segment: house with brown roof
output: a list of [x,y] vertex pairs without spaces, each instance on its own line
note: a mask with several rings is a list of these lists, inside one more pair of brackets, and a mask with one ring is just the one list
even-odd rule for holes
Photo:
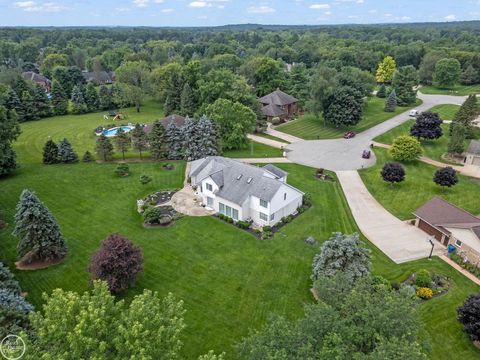
[[297,113],[298,109],[298,99],[295,98],[278,89],[277,90],[259,99],[259,101],[262,105],[262,113],[267,119],[267,121],[271,121],[274,117],[278,117],[283,120],[288,119],[292,117]]
[[480,141],[476,140],[471,140],[471,141],[467,150],[466,149],[465,157],[464,161],[465,165],[472,165],[479,166],[480,168]]
[[46,92],[50,92],[51,90],[51,82],[49,79],[42,75],[36,73],[32,71],[22,72],[22,76],[25,80],[34,82],[34,83],[38,84],[44,88]]
[[[172,123],[176,125],[179,129],[180,128],[184,126],[187,118],[179,115],[172,114],[160,120],[162,123],[165,129]],[[148,124],[144,129],[144,130],[147,134],[151,132],[152,129],[152,125]]]
[[86,82],[93,82],[96,84],[102,85],[107,84],[112,84],[115,80],[115,73],[113,72],[99,71],[91,71],[93,72],[83,71],[82,74]]
[[456,247],[456,253],[472,263],[477,263],[480,259],[480,218],[446,201],[439,197],[434,197],[414,212],[416,218],[415,225],[428,234],[433,236],[445,246],[452,245]]

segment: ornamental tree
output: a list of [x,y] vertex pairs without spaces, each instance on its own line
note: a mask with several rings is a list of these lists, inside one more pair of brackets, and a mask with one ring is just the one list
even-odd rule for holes
[[405,135],[401,135],[394,139],[392,146],[389,151],[395,161],[412,161],[418,158],[422,153],[422,148],[420,142],[414,137]]
[[332,124],[337,127],[353,126],[359,123],[362,117],[363,111],[363,99],[361,93],[355,89],[350,87],[341,87],[335,91],[326,101],[326,106],[324,112],[324,118],[326,122]]
[[45,144],[43,150],[43,163],[46,164],[54,164],[59,162],[58,155],[58,145],[51,139],[49,139]]
[[461,66],[460,62],[456,59],[450,58],[445,58],[438,61],[435,66],[435,71],[433,77],[433,81],[434,85],[440,88],[450,88],[457,84],[460,78],[461,74]]
[[390,93],[385,102],[384,109],[385,112],[394,112],[397,106],[397,98],[395,90],[393,89]]
[[390,56],[386,56],[383,60],[378,66],[376,74],[376,81],[379,83],[390,83],[392,80],[396,70],[396,64],[394,59]]
[[96,145],[96,153],[98,157],[103,159],[104,161],[108,161],[112,159],[114,153],[113,148],[113,146],[108,138],[103,134],[102,134],[97,138]]
[[28,190],[24,190],[16,207],[15,222],[15,228],[12,234],[19,238],[19,242],[17,246],[18,258],[23,258],[28,254],[27,263],[35,260],[46,261],[62,258],[67,254],[67,245],[59,226],[55,219],[47,207],[40,201],[36,195]]
[[386,163],[383,168],[381,172],[382,179],[392,185],[396,183],[404,182],[405,178],[405,171],[401,164],[394,162],[391,163]]
[[420,140],[420,139],[431,140],[440,138],[443,134],[442,126],[442,121],[437,113],[429,112],[423,112],[417,116],[415,124],[410,128],[410,134]]
[[71,145],[68,140],[65,137],[58,145],[58,158],[59,162],[64,163],[74,163],[78,162],[78,156],[74,151]]
[[129,239],[119,234],[111,234],[103,241],[99,250],[93,254],[88,270],[91,274],[93,280],[102,280],[106,281],[111,292],[118,293],[133,285],[139,272],[142,270],[142,260],[141,249],[133,244]]
[[369,274],[371,262],[370,257],[370,250],[363,247],[363,243],[361,242],[358,233],[347,235],[337,232],[332,235],[322,246],[319,254],[314,257],[312,273],[311,279],[314,281],[321,277],[333,277],[339,272],[344,273],[347,278],[353,283],[357,280]]
[[458,177],[455,170],[451,167],[446,167],[437,170],[434,175],[433,181],[438,185],[449,188],[457,184],[458,182]]
[[480,293],[469,296],[469,297],[462,306],[457,309],[458,319],[463,326],[464,326],[464,330],[468,335],[472,341],[480,341]]

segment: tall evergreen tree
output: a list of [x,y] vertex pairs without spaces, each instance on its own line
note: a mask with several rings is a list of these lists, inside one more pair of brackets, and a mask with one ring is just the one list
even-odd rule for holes
[[100,86],[98,98],[99,100],[99,106],[101,110],[108,110],[112,108],[113,107],[113,103],[112,98],[113,96],[110,90],[107,86],[103,85],[101,86]]
[[81,114],[86,113],[88,109],[86,104],[85,101],[83,93],[82,86],[78,85],[77,85],[73,88],[72,93],[71,99],[72,105],[72,113],[75,114]]
[[199,119],[196,125],[198,133],[201,135],[199,141],[197,152],[199,158],[210,156],[214,156],[219,155],[218,142],[218,135],[215,126],[215,124],[208,118],[204,116]]
[[59,162],[58,153],[58,145],[51,139],[49,139],[44,146],[43,151],[43,163],[46,164],[54,164]]
[[386,88],[385,84],[381,84],[378,91],[377,90],[376,96],[379,98],[385,98],[386,96]]
[[24,106],[17,93],[13,89],[9,89],[7,96],[6,104],[5,104],[7,109],[16,111],[18,121],[21,122],[25,121],[25,110]]
[[133,148],[139,151],[140,157],[140,159],[143,159],[142,154],[143,151],[147,149],[148,143],[146,134],[142,126],[138,123],[137,123],[134,128],[131,132],[131,136]]
[[184,158],[189,161],[195,160],[201,158],[199,155],[199,151],[201,140],[202,134],[198,131],[196,122],[191,119],[187,117],[185,123],[184,127],[182,128],[183,136],[183,150]]
[[28,254],[28,261],[38,260],[45,261],[52,260],[64,257],[67,253],[67,245],[65,240],[55,219],[46,206],[40,201],[36,195],[28,190],[23,190],[16,208],[15,221],[15,227],[13,234],[19,238],[19,242],[17,248],[19,258],[23,258]]
[[59,162],[64,163],[74,163],[78,162],[78,156],[74,151],[69,141],[65,138],[58,144],[58,158]]
[[31,120],[36,119],[36,111],[35,107],[34,100],[30,92],[31,91],[23,91],[21,100],[24,106],[25,114],[25,120]]
[[34,104],[36,111],[36,118],[40,118],[47,117],[52,115],[51,103],[44,89],[40,85],[36,84],[34,88],[33,99]]
[[399,106],[406,106],[410,105],[415,104],[417,91],[413,88],[418,85],[419,79],[417,70],[412,65],[408,65],[399,68],[395,73],[393,80],[392,85],[395,89],[397,98],[397,102]]
[[165,137],[165,129],[161,121],[158,120],[153,123],[152,129],[148,137],[148,141],[151,153],[155,160],[158,160],[164,157],[166,152]]
[[385,103],[384,110],[386,112],[394,112],[396,108],[397,104],[397,99],[395,90],[392,90],[388,97],[387,98]]
[[112,159],[114,153],[113,150],[113,146],[110,141],[106,136],[102,134],[97,138],[96,147],[96,152],[97,156],[105,161],[108,161]]
[[125,159],[125,152],[126,152],[130,149],[131,145],[131,141],[129,137],[125,131],[120,127],[117,132],[114,140],[117,150],[122,153],[122,157],[124,161]]
[[87,106],[87,108],[89,112],[93,112],[98,110],[100,106],[99,101],[99,96],[95,87],[93,83],[91,81],[87,86],[85,90],[85,102]]
[[348,86],[344,86],[334,91],[334,92],[326,101],[326,106],[323,114],[325,121],[337,127],[340,126],[354,126],[361,120],[363,111],[363,99],[361,93],[357,90]]
[[175,160],[182,159],[183,155],[182,153],[183,141],[183,134],[180,128],[178,128],[172,121],[167,127],[165,133],[165,141],[167,145],[168,149],[168,159]]
[[[478,107],[477,98],[474,93],[467,98],[458,111],[455,115],[453,123],[464,125],[465,135],[468,138],[473,138],[474,136],[473,132],[472,121],[477,117],[479,112]],[[453,127],[449,128],[452,132]]]
[[6,109],[0,102],[0,177],[11,173],[17,168],[16,155],[12,147],[12,142],[15,141],[20,134],[20,128],[17,119],[16,111]]
[[175,105],[173,101],[173,99],[169,94],[166,98],[164,105],[164,112],[165,116],[167,116],[173,114],[175,110]]
[[182,115],[187,116],[193,116],[196,110],[196,106],[195,99],[193,92],[189,84],[185,82],[181,95],[181,107],[180,105]]
[[53,111],[55,115],[64,115],[68,113],[68,98],[66,92],[58,81],[54,80],[52,83],[52,91],[51,91]]
[[465,148],[465,129],[463,124],[458,123],[454,123],[452,122],[450,126],[452,130],[451,135],[448,146],[448,152],[454,154],[460,154],[464,152]]

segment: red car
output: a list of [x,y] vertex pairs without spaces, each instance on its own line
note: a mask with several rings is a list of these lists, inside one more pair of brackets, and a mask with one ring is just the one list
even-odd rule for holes
[[349,131],[345,133],[343,137],[345,138],[343,139],[350,139],[356,136],[356,133],[352,131]]

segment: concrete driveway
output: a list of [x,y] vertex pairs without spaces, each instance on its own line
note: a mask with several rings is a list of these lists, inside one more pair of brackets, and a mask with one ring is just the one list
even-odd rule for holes
[[[357,171],[352,170],[350,171],[338,171],[337,175],[346,197],[348,203],[354,217],[359,228],[366,238],[376,246],[386,255],[396,263],[401,263],[428,257],[431,249],[431,245],[427,240],[428,235],[424,232],[416,227],[400,220],[382,207],[368,191],[360,177]],[[446,253],[446,248],[435,240],[435,243],[433,255],[441,255]]]
[[[316,140],[307,141],[298,139],[285,147],[288,159],[293,162],[317,168],[323,168],[334,171],[353,170],[360,169],[375,165],[376,159],[373,151],[370,159],[362,159],[362,152],[369,148],[374,138],[402,124],[410,119],[409,110],[358,134],[355,138],[346,140],[342,139]],[[466,97],[443,95],[425,95],[418,92],[418,97],[424,102],[416,108],[421,111],[425,111],[436,105],[443,104],[462,104]],[[277,133],[275,136],[280,137]]]

